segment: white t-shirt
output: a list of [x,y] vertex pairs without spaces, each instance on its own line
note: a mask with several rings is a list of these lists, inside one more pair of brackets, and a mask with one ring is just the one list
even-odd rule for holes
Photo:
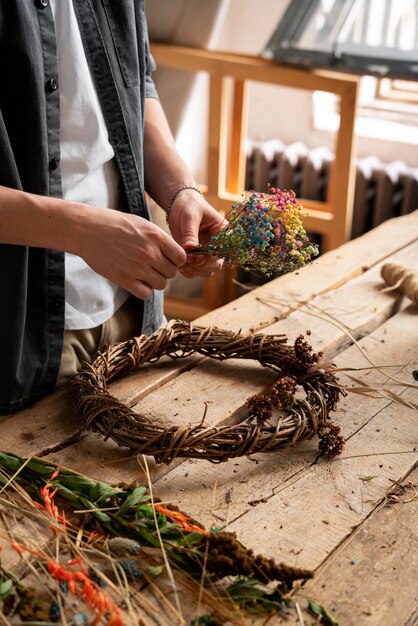
[[[99,207],[116,209],[118,205],[120,178],[114,160],[114,151],[108,140],[108,135],[101,108],[86,59],[74,10],[72,0],[50,0],[54,17],[57,43],[59,79],[61,137],[61,165],[63,197],[70,200],[77,201]],[[93,271],[80,257],[65,253],[65,329],[84,329],[96,327],[109,319],[128,297],[129,293]]]

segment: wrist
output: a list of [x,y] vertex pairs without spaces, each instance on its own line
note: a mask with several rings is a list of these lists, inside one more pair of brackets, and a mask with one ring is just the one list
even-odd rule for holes
[[69,251],[72,227],[76,220],[73,209],[73,203],[59,198],[49,197],[0,186],[0,206],[1,242],[3,243],[33,247],[50,248],[65,251]]
[[86,222],[89,218],[90,207],[82,203],[64,199],[27,194],[28,203],[27,208],[31,220],[36,220],[37,226],[33,231],[38,232],[38,237],[28,245],[51,248],[78,255],[83,244],[83,236]]
[[176,187],[170,198],[166,211],[166,217],[167,221],[168,221],[171,210],[175,202],[180,195],[184,195],[185,193],[190,192],[199,194],[204,197],[203,193],[197,185],[191,184],[184,184]]
[[66,217],[68,229],[65,244],[65,251],[69,252],[78,256],[84,257],[94,243],[92,242],[100,227],[101,237],[105,231],[112,228],[111,217],[112,219],[112,209],[105,209],[86,204],[79,202],[68,202],[70,210]]

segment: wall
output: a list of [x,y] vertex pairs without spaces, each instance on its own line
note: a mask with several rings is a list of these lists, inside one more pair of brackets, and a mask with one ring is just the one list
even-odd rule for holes
[[[334,147],[334,133],[315,129],[312,122],[312,96],[310,92],[253,83],[250,89],[250,109],[248,134],[251,138],[261,140],[279,137],[285,144],[302,141],[311,147],[321,146]],[[216,45],[217,49],[247,54],[259,54],[263,49],[288,4],[288,0],[257,0],[255,12],[253,0],[232,0]],[[357,138],[357,153],[360,158],[374,154],[386,163],[397,159],[404,160],[411,166],[418,167],[418,151],[415,139],[406,137],[405,141],[389,140],[377,129],[372,138],[359,134]],[[396,128],[392,136],[396,137]]]
[[[198,74],[164,68],[159,68],[155,74],[154,79],[179,152],[187,162],[197,180],[201,182],[205,180],[206,162],[206,145],[208,109],[207,103],[208,81],[205,73]],[[146,0],[146,11],[150,40],[210,49],[215,46],[227,15],[231,0]]]
[[[225,3],[208,0],[148,0],[146,6],[151,18],[151,38],[247,54],[259,54],[267,41],[288,4],[288,0],[230,0]],[[310,148],[322,145],[334,149],[334,133],[313,128],[312,119],[312,93],[302,90],[275,87],[258,83],[251,83],[250,90],[249,126],[248,135],[254,139],[280,138],[285,144],[303,140]],[[207,110],[207,82],[202,75],[194,83],[192,92],[188,92],[177,84],[177,79],[166,74],[167,70],[161,69],[157,81],[162,101],[175,134],[178,148],[200,181],[205,182],[205,141]],[[359,157],[375,155],[385,162],[401,159],[414,167],[418,167],[418,151],[415,143],[381,140],[378,132],[375,138],[358,136],[357,153]]]

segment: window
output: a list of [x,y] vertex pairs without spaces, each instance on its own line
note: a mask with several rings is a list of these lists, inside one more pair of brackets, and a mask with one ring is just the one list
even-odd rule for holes
[[418,82],[406,81],[407,80],[391,79],[386,78],[380,80],[378,86],[378,97],[384,101],[404,102],[413,105],[418,105]]
[[[361,80],[356,122],[356,133],[361,136],[418,145],[418,82],[388,79],[380,79],[370,76],[363,76]],[[322,130],[335,131],[339,125],[339,99],[335,95],[318,91],[313,93],[313,127]]]
[[324,67],[382,77],[413,78],[418,77],[418,0],[292,0],[263,52],[264,56],[288,63],[313,67]]
[[[263,52],[264,56],[286,63],[318,68],[325,68],[362,74],[361,80],[356,131],[359,135],[409,143],[418,143],[418,0],[291,0],[283,16]],[[339,124],[338,97],[317,91],[313,97],[313,122],[316,129],[335,130]]]

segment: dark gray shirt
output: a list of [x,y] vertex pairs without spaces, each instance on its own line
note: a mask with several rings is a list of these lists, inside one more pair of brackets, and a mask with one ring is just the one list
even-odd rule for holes
[[[0,185],[46,196],[61,197],[59,82],[53,15],[48,0],[13,0],[0,3]],[[149,50],[143,0],[73,0],[85,51],[101,105],[123,185],[122,209],[149,219],[144,193],[143,154],[143,114],[145,97],[157,97],[151,74],[155,66]],[[5,415],[25,407],[47,394],[54,388],[61,358],[64,322],[64,255],[61,251],[0,244],[0,414]],[[151,333],[160,325],[162,317],[162,298],[160,292],[155,292],[144,302],[143,333]]]

